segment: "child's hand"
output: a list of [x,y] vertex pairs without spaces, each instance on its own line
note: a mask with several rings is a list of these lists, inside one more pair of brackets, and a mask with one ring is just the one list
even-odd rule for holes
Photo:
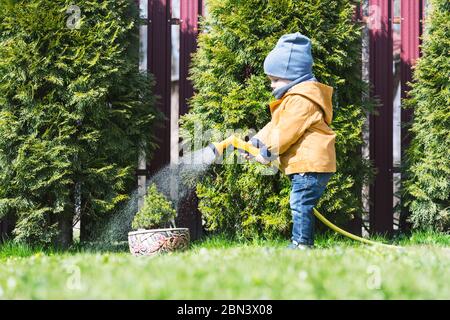
[[264,165],[266,165],[270,163],[270,161],[261,156],[263,155],[259,154],[258,154],[255,158],[256,161]]
[[249,161],[254,159],[256,161],[262,164],[266,165],[270,163],[271,162],[265,159],[259,154],[258,156],[254,157],[253,157],[248,154],[244,154],[244,158]]

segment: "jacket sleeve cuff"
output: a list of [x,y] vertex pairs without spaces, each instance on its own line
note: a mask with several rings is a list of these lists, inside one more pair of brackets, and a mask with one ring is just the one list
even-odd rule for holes
[[264,143],[262,141],[255,137],[253,137],[250,139],[250,143],[255,147],[260,148],[264,146]]
[[264,143],[260,140],[254,137],[250,139],[250,141],[254,147],[255,146],[256,147],[261,150],[260,151],[261,156],[266,160],[271,161],[275,160],[277,157],[276,155],[270,152]]

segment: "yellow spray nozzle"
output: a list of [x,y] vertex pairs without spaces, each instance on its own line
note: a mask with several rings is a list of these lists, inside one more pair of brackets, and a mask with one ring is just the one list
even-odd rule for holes
[[[233,135],[224,140],[219,142],[212,143],[218,156],[222,156],[224,152],[228,147],[232,146],[236,149],[240,151],[246,152],[255,157],[260,154],[260,149],[254,146],[250,143],[243,140]],[[275,160],[271,162],[272,166],[279,168],[279,163]]]
[[220,142],[214,143],[213,144],[220,155],[222,155],[225,149],[226,150],[229,146],[233,146],[236,150],[237,149],[241,151],[245,151],[254,156],[257,156],[260,152],[260,150],[256,147],[249,143],[233,135]]

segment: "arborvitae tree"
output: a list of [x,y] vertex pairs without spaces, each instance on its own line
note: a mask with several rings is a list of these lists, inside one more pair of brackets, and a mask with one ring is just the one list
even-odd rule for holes
[[[18,220],[14,233],[16,240],[47,244],[55,241],[64,246],[70,244],[73,217],[76,211],[81,212],[81,217],[99,218],[106,215],[126,200],[135,183],[134,173],[140,149],[146,150],[149,157],[153,148],[152,125],[159,114],[154,110],[151,89],[153,81],[150,75],[139,72],[138,11],[133,0],[92,1],[81,0],[69,11],[71,2],[60,0],[36,0],[30,1],[0,0],[0,216],[13,213]],[[79,25],[77,21],[78,7],[80,11]]]
[[[207,4],[209,15],[202,23],[204,31],[199,38],[199,48],[194,56],[190,77],[197,92],[190,102],[190,112],[182,118],[182,136],[188,144],[199,137],[194,135],[195,130],[217,129],[225,133],[227,129],[242,129],[243,135],[251,128],[259,130],[271,119],[267,104],[272,98],[269,82],[263,71],[263,60],[283,34],[299,32],[311,38],[314,62],[313,71],[319,81],[334,88],[333,104],[334,110],[332,128],[336,133],[337,170],[317,208],[331,219],[341,224],[362,213],[361,185],[373,178],[372,166],[359,155],[362,142],[362,130],[366,112],[373,110],[373,104],[362,100],[363,93],[367,93],[367,87],[361,78],[361,25],[352,19],[357,1],[343,0],[273,0],[208,0]],[[274,176],[261,175],[262,165],[250,163],[242,165],[213,166],[205,179],[197,185],[197,192],[200,202],[199,207],[206,221],[206,229],[246,237],[286,235],[290,233],[291,214],[289,208],[290,181],[285,176],[278,174]],[[211,140],[225,138],[225,134],[214,136]]]
[[425,34],[423,38],[422,56],[418,61],[414,73],[412,87],[408,98],[405,102],[405,107],[414,109],[413,119],[409,129],[412,139],[411,143],[406,153],[405,161],[404,204],[410,213],[409,220],[415,229],[450,230],[450,161],[450,132],[450,61],[449,57],[450,47],[450,2],[443,0],[431,0],[431,12],[428,13]]

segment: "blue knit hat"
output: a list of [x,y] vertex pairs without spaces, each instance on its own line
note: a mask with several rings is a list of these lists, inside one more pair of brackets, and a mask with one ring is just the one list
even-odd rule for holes
[[313,59],[311,52],[311,42],[309,38],[297,32],[297,33],[283,35],[278,41],[274,49],[269,53],[264,62],[264,70],[267,75],[285,79],[292,80],[293,82],[281,88],[274,90],[274,95],[279,98],[289,89],[294,85],[304,81],[317,81],[312,72]]

